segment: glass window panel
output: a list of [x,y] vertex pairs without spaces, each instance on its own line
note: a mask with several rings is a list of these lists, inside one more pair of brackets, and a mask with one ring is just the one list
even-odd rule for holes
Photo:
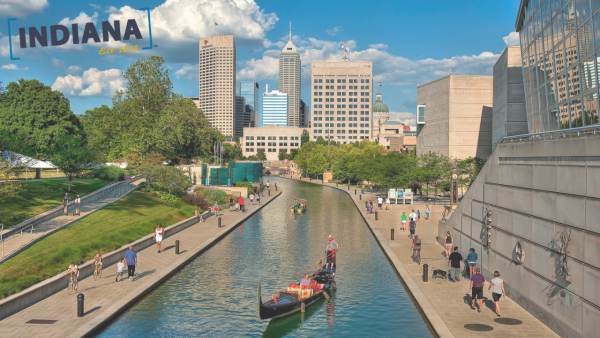
[[576,34],[573,33],[568,37],[565,38],[565,51],[566,63],[566,67],[569,67],[574,64],[577,63],[578,58],[577,49],[577,43]]
[[594,11],[599,5],[600,7],[600,0],[591,0],[591,10]]
[[583,107],[585,119],[585,126],[589,125],[598,124],[598,91],[584,96],[584,103]]
[[576,10],[577,22],[578,24],[582,22],[589,14],[590,10],[589,6],[590,6],[589,0],[576,0]]
[[546,87],[545,85],[540,88],[539,93],[540,107],[540,111],[545,111],[547,108],[547,104]]
[[594,29],[593,36],[594,34],[595,43],[597,47],[600,47],[600,11],[593,16],[593,23]]
[[558,42],[562,41],[563,36],[562,33],[563,29],[562,24],[562,17],[563,16],[560,15],[556,16],[553,22],[553,29],[552,27],[553,32],[553,36],[554,44],[558,43]]
[[531,85],[530,74],[528,71],[526,74],[525,72],[525,92],[528,96],[530,94],[532,89]]
[[546,1],[542,6],[542,26],[544,27],[549,23],[550,19],[551,12],[550,11],[550,1]]
[[591,50],[591,31],[590,26],[591,28],[589,21],[588,22],[584,24],[585,25],[579,27],[578,32],[579,46],[580,56],[584,56],[588,54]]
[[582,108],[581,99],[578,99],[570,101],[571,124],[571,128],[574,128],[583,126],[582,113]]
[[541,131],[550,131],[549,126],[550,123],[549,118],[548,111],[544,110],[540,115],[541,121]]
[[533,113],[533,109],[531,103],[532,103],[531,99],[531,95],[530,95],[528,96],[527,96],[526,100],[527,116],[531,116]]
[[567,75],[568,79],[567,83],[568,85],[569,99],[572,100],[580,97],[581,93],[581,84],[579,70],[579,68],[576,64],[576,66],[567,70]]
[[537,80],[538,76],[539,76],[537,67],[532,67],[531,70],[530,74],[531,76],[531,80],[532,92],[535,92],[536,88],[537,90],[538,82]]
[[565,64],[564,55],[563,50],[564,52],[563,44],[562,42],[555,45],[554,52],[555,59],[556,73],[559,73],[564,71],[566,67]]
[[539,112],[539,100],[537,91],[532,94],[532,112],[535,114]]
[[562,4],[561,0],[551,0],[551,8],[553,17],[558,11],[560,11]]
[[554,57],[553,53],[548,53],[545,58],[545,62],[546,78],[549,79],[554,77]]
[[533,122],[533,118],[532,116],[528,116],[528,127],[529,133],[534,133]]
[[568,96],[567,95],[567,84],[566,79],[567,81],[566,75],[567,74],[563,73],[557,76],[557,83],[556,83],[558,91],[558,102],[562,102],[566,100],[567,100]]
[[544,31],[543,37],[544,41],[544,53],[548,53],[553,47],[553,37],[551,29],[552,28],[550,24]]
[[539,132],[543,131],[540,126],[540,115],[538,114],[534,114],[533,116],[533,120],[535,133],[539,133]]
[[560,129],[566,129],[570,128],[569,107],[567,103],[566,103],[559,106],[559,121]]
[[574,30],[575,26],[575,22],[574,13],[572,7],[572,3],[568,3],[570,4],[563,10],[563,20],[564,34],[565,36],[572,32]]
[[551,80],[547,85],[548,93],[548,99],[547,97],[549,107],[555,107],[557,103],[556,94],[556,89],[555,80]]
[[588,57],[585,61],[581,63],[580,68],[581,86],[581,90],[584,92],[593,88],[596,86],[595,69],[594,62],[592,58]]
[[558,130],[560,129],[558,109],[557,107],[554,107],[549,109],[549,131],[553,131]]

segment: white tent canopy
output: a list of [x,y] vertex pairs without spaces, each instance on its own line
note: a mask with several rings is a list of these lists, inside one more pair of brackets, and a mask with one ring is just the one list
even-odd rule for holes
[[14,165],[21,166],[26,168],[35,169],[57,169],[50,161],[45,161],[37,160],[27,156],[13,152],[9,151],[5,151],[1,153],[2,160],[8,160]]

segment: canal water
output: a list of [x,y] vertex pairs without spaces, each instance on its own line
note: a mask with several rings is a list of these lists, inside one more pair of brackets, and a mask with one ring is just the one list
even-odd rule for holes
[[[426,337],[432,334],[350,199],[344,192],[307,183],[267,177],[273,189],[275,181],[284,193],[248,220],[121,316],[101,333],[99,337],[194,337],[198,336],[219,337],[261,336],[266,337]],[[263,299],[269,297],[296,280],[290,278],[323,256],[329,233],[339,242],[336,279],[338,288],[329,300],[322,300],[310,306],[304,314],[296,314],[285,318],[261,321],[258,317],[257,287],[262,286]],[[308,210],[304,215],[293,215],[288,211],[295,198],[307,199]]]

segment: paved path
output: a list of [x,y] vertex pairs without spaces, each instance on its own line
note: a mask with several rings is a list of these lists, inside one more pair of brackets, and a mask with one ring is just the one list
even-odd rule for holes
[[[394,253],[416,285],[418,290],[410,290],[417,300],[416,292],[421,293],[428,301],[449,330],[451,336],[457,337],[558,337],[558,335],[520,306],[505,296],[500,301],[502,318],[514,318],[524,322],[520,325],[503,325],[494,321],[497,317],[494,312],[491,291],[487,291],[488,283],[484,286],[484,304],[481,314],[470,308],[471,299],[468,294],[469,280],[462,279],[458,282],[431,278],[431,272],[435,269],[448,270],[448,261],[443,247],[437,243],[436,238],[438,231],[438,221],[441,217],[443,206],[430,204],[432,211],[431,220],[425,220],[425,204],[403,205],[391,205],[391,210],[378,212],[378,222],[373,214],[366,215],[365,200],[377,196],[369,194],[365,194],[360,197],[360,189],[354,195],[354,188],[350,188],[350,196],[359,207],[360,211],[366,219],[371,221],[381,232]],[[419,266],[410,258],[412,254],[411,241],[408,237],[409,232],[399,232],[400,216],[404,210],[407,216],[412,209],[421,211],[421,219],[417,224],[416,234],[423,240],[422,251],[422,262]],[[483,332],[472,331],[463,327],[467,324],[484,324],[492,327],[493,331]],[[423,271],[422,264],[429,264],[429,279],[427,283],[423,282]],[[392,226],[395,230],[395,241],[390,240]],[[467,248],[461,248],[460,251],[466,259]],[[335,183],[326,183],[325,186],[336,187]],[[313,180],[311,183],[321,184],[321,180]],[[347,190],[346,186],[339,185],[340,189]]]
[[3,255],[0,259],[0,265],[13,257],[20,252],[26,249],[36,242],[53,233],[58,231],[100,209],[122,198],[135,189],[143,180],[138,179],[130,183],[136,187],[125,191],[118,196],[111,194],[107,195],[89,203],[83,202],[80,207],[80,216],[72,216],[71,206],[69,209],[70,213],[68,215],[55,217],[47,221],[34,226],[32,231],[30,227],[23,229],[4,239]]
[[[137,294],[139,298],[160,284],[201,251],[211,245],[267,203],[277,196],[281,190],[276,194],[274,190],[269,197],[267,191],[261,199],[261,205],[246,205],[246,212],[231,212],[227,209],[218,213],[222,220],[222,228],[217,228],[217,217],[209,217],[205,222],[196,224],[165,239],[162,244],[162,253],[158,253],[155,244],[138,252],[138,263],[135,280],[130,282],[125,277],[123,281],[115,282],[116,265],[104,267],[103,276],[96,281],[90,277],[79,281],[79,292],[85,295],[85,316],[80,318],[76,317],[76,295],[67,295],[66,289],[55,294],[5,319],[0,322],[0,337],[79,337],[89,333],[91,329],[116,315],[136,302],[133,296]],[[57,320],[52,324],[34,324],[26,323],[33,319]],[[180,255],[175,255],[175,240],[180,240]],[[127,275],[126,267],[123,274]]]

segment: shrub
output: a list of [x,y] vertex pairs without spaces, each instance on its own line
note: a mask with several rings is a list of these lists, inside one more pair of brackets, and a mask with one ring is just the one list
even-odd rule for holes
[[98,171],[98,178],[108,181],[116,181],[120,179],[121,175],[125,173],[126,172],[122,169],[116,166],[112,165],[108,166],[102,166]]
[[196,193],[188,193],[181,198],[182,202],[183,202],[190,205],[199,207],[202,210],[206,210],[211,207],[210,206],[210,202],[205,198],[201,195]]
[[236,182],[235,185],[237,187],[246,187],[250,190],[248,191],[253,191],[254,187],[250,182]]
[[214,201],[217,201],[219,205],[224,205],[228,204],[229,196],[223,191],[216,189],[204,188],[200,187],[195,189],[195,192],[205,198],[210,204],[210,205],[214,204]]

